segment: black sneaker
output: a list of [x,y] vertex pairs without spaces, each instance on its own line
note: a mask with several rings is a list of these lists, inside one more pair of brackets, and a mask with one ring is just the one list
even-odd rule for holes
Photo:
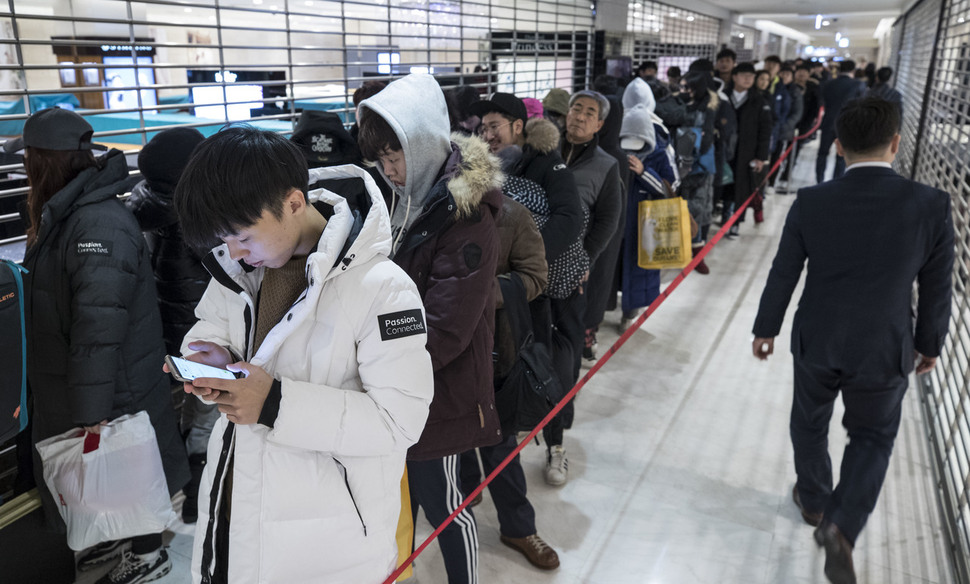
[[153,561],[147,561],[145,556],[134,554],[129,550],[125,550],[118,565],[95,584],[136,584],[153,581],[162,578],[172,570],[172,564],[165,549],[160,549]]
[[104,542],[96,545],[83,551],[77,559],[77,570],[82,572],[96,568],[114,559],[124,551],[130,549],[131,540],[128,539]]

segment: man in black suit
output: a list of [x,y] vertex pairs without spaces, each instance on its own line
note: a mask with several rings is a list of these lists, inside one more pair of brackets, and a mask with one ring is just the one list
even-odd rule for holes
[[[851,551],[879,495],[900,421],[901,403],[915,362],[918,375],[933,368],[947,332],[951,299],[954,241],[949,194],[903,178],[890,169],[900,144],[898,108],[880,98],[865,98],[847,104],[838,118],[836,148],[850,166],[842,178],[801,190],[790,211],[763,295],[754,327],[753,355],[767,360],[806,260],[809,264],[804,291],[794,318],[791,346],[794,359],[794,394],[790,425],[797,478],[793,498],[807,524],[816,525],[815,539],[826,551],[825,574],[836,584],[855,582]],[[839,391],[846,409],[842,422],[850,437],[842,458],[839,484],[834,488],[827,446],[828,426]],[[911,308],[913,280],[918,283],[918,306],[914,332]]]
[[[826,110],[820,127],[821,136],[816,163],[816,173],[817,183],[823,183],[826,170],[828,156],[836,135],[835,129],[836,121],[844,104],[855,98],[862,97],[866,89],[864,83],[854,78],[853,73],[856,67],[854,61],[846,59],[841,62],[839,67],[840,73],[838,77],[824,83],[821,87],[820,103]],[[845,160],[837,154],[833,178],[839,178],[845,171]]]

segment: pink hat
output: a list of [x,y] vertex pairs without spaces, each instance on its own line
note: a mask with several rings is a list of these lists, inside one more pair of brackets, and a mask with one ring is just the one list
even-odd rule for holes
[[526,108],[528,118],[543,118],[543,105],[540,100],[532,98],[523,98],[522,100]]

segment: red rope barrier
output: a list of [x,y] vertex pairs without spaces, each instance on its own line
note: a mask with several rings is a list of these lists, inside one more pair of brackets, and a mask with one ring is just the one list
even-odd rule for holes
[[467,496],[455,511],[451,513],[401,565],[382,583],[393,584],[397,579],[425,549],[497,476],[579,392],[585,385],[660,306],[719,241],[738,219],[771,176],[787,158],[795,143],[808,137],[819,128],[825,108],[820,108],[819,114],[812,128],[806,133],[796,137],[769,171],[756,189],[692,260],[606,352],[516,448],[513,452],[496,467],[474,491]]

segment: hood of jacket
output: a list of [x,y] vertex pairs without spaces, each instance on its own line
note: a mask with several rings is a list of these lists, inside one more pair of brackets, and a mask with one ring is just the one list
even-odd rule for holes
[[558,149],[560,144],[561,134],[558,127],[552,122],[548,120],[540,118],[533,118],[528,121],[525,126],[526,146],[530,146],[540,154],[544,155]]
[[707,104],[707,109],[713,112],[717,112],[720,104],[721,99],[718,93],[712,90],[708,90],[709,98]]
[[652,90],[648,83],[638,76],[627,85],[622,98],[622,104],[624,108],[631,108],[638,104],[643,104],[647,107],[649,111],[653,112],[656,107],[656,100]]
[[450,137],[460,155],[460,160],[454,168],[450,168],[446,173],[448,190],[456,202],[456,219],[465,219],[477,212],[479,205],[489,191],[501,190],[505,179],[499,158],[491,154],[487,143],[477,137],[455,133]]
[[416,219],[432,187],[436,183],[442,168],[451,153],[449,116],[443,92],[433,76],[426,74],[412,74],[391,83],[375,96],[361,102],[360,107],[368,109],[381,116],[393,129],[401,144],[406,166],[406,184],[402,187],[394,186],[385,175],[382,166],[378,165],[379,174],[393,187],[396,199],[391,212],[391,223],[395,230],[409,227]]
[[114,197],[124,192],[120,183],[128,179],[128,170],[125,156],[121,151],[112,149],[101,159],[101,168],[90,168],[83,171],[49,200],[46,206],[50,211],[52,221],[56,222],[80,206],[95,203]]

